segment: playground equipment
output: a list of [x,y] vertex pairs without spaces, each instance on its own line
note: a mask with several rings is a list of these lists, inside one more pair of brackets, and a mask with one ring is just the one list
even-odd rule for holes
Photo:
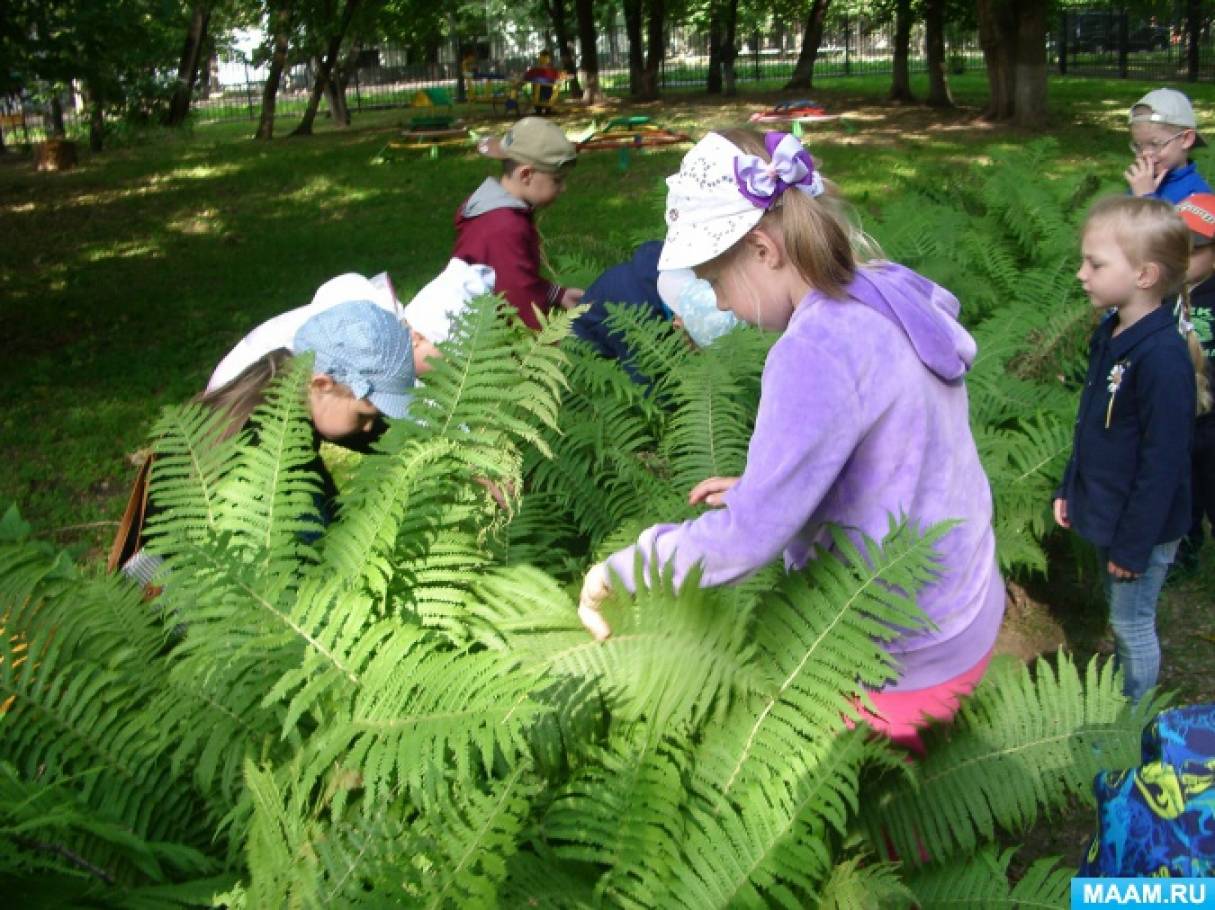
[[749,119],[751,123],[806,122],[836,119],[839,115],[829,115],[823,106],[811,100],[805,99],[784,102],[764,111],[753,113]]
[[670,130],[652,122],[648,116],[636,115],[614,118],[602,129],[593,126],[583,139],[574,143],[579,152],[589,150],[638,148],[667,145],[690,141],[688,134]]
[[411,107],[445,107],[449,109],[454,109],[454,102],[447,88],[441,87],[431,87],[418,90],[411,98]]
[[511,83],[509,79],[501,74],[478,72],[474,71],[466,75],[466,97],[469,102],[490,104],[496,113],[499,104],[505,104],[510,95],[511,89]]
[[411,117],[409,126],[405,128],[400,138],[389,142],[386,148],[401,149],[432,149],[432,155],[437,154],[438,146],[453,145],[467,145],[475,139],[474,135],[464,124],[462,120],[450,115],[427,115]]

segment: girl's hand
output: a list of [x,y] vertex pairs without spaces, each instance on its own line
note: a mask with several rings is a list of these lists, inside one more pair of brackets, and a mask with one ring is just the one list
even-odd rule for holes
[[560,306],[567,310],[579,305],[581,302],[585,292],[583,289],[569,288],[564,291],[560,300]]
[[739,477],[711,477],[702,481],[691,489],[688,500],[689,505],[697,505],[703,503],[710,506],[719,507],[723,505],[723,495],[738,482]]
[[591,567],[585,577],[579,599],[578,616],[584,626],[597,641],[603,641],[611,635],[611,630],[600,612],[600,605],[611,594],[611,589],[606,564],[600,563]]
[[1071,527],[1068,515],[1067,501],[1062,498],[1056,498],[1053,502],[1053,513],[1056,523],[1061,527],[1066,529]]
[[1139,155],[1125,171],[1124,176],[1133,195],[1140,196],[1150,195],[1156,191],[1163,181],[1168,169],[1161,168],[1156,174],[1156,168],[1146,156]]
[[1109,574],[1118,580],[1132,580],[1139,577],[1140,574],[1124,568],[1118,565],[1112,561],[1108,561],[1107,568]]

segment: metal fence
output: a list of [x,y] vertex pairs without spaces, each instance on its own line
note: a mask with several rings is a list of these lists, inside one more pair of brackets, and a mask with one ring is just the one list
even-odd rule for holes
[[[1106,6],[1065,12],[1048,38],[1048,50],[1060,73],[1125,78],[1183,80],[1188,76],[1186,43],[1181,39],[1183,23],[1160,24],[1134,19],[1112,3]],[[452,101],[459,101],[458,48],[455,41],[432,49],[430,62],[419,61],[417,51],[389,46],[364,50],[348,74],[346,98],[351,112],[410,106],[420,101],[425,89],[441,88]],[[826,28],[813,71],[815,80],[892,73],[893,25],[852,18]],[[776,26],[738,36],[735,73],[738,84],[779,88],[792,76],[800,48],[802,26]],[[254,121],[259,117],[265,75],[241,60],[228,60],[224,70],[246,75],[245,81],[220,85],[213,79],[193,102],[194,122]],[[487,35],[462,37],[460,47],[478,53],[477,68],[515,77],[535,62],[539,50],[552,46],[550,33],[503,25]],[[666,50],[658,78],[661,90],[695,89],[707,83],[710,38],[706,29],[677,23],[668,28]],[[596,33],[601,85],[610,93],[629,91],[628,37],[621,23]],[[0,100],[0,134],[6,144],[37,142],[46,136],[47,117],[41,105]],[[313,86],[313,69],[305,64],[283,75],[275,105],[277,116],[299,115],[304,109]],[[953,75],[982,67],[982,56],[974,33],[947,33],[946,60]],[[1215,47],[1209,25],[1202,37],[1199,79],[1215,80]],[[912,29],[910,67],[913,73],[926,70],[923,26]],[[63,99],[69,132],[82,132],[87,126],[79,109],[79,99]]]
[[[1120,4],[1111,3],[1106,5],[1063,11],[1056,30],[1048,36],[1048,47],[1060,74],[1153,80],[1186,81],[1190,78],[1189,41],[1185,20],[1167,22],[1132,15]],[[1212,23],[1209,17],[1203,21],[1199,39],[1199,56],[1196,77],[1204,81],[1215,79],[1215,42],[1212,35]]]

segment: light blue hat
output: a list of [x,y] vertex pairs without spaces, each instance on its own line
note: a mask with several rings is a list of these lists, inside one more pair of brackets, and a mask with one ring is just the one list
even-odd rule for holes
[[368,300],[357,300],[338,304],[308,319],[295,333],[292,349],[294,353],[315,352],[314,370],[327,375],[350,388],[357,399],[367,399],[387,417],[397,419],[406,415],[415,379],[410,332],[392,315]]
[[681,319],[685,330],[699,348],[706,347],[735,327],[739,321],[733,313],[718,309],[715,293],[708,281],[698,278],[690,268],[659,271],[657,287],[665,305]]

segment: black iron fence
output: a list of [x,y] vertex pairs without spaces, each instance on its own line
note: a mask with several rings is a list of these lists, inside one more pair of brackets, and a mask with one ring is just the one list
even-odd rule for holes
[[[1065,11],[1046,41],[1060,74],[1185,81],[1190,76],[1187,39],[1180,21],[1165,25],[1132,17],[1117,5]],[[474,91],[462,98],[457,46],[454,42],[439,48],[430,62],[419,62],[409,49],[386,47],[364,50],[346,75],[346,100],[351,112],[410,106],[444,106],[467,100],[486,100]],[[892,71],[893,25],[857,18],[840,22],[826,29],[814,67],[814,79],[887,74]],[[738,84],[779,88],[793,75],[800,49],[801,27],[776,26],[738,36],[734,70]],[[462,39],[465,56],[471,49],[478,59],[465,61],[465,70],[497,74],[506,85],[533,64],[550,36],[541,32],[502,29],[493,35]],[[241,61],[227,62],[228,83],[212,78],[192,103],[195,123],[257,120],[265,83],[256,70],[243,64],[244,81],[231,82],[231,74],[241,75]],[[709,35],[704,28],[677,24],[668,29],[666,50],[658,78],[662,90],[694,89],[706,85],[709,65]],[[45,138],[49,121],[43,104],[0,98],[0,134],[5,144],[24,144]],[[612,94],[629,91],[628,38],[623,26],[599,30],[597,41],[601,85]],[[303,112],[314,83],[313,68],[301,65],[284,74],[277,94],[276,115],[293,116]],[[946,59],[949,72],[957,74],[983,67],[976,34],[954,31],[946,36]],[[1197,79],[1215,80],[1215,48],[1209,21],[1202,31]],[[910,67],[914,73],[926,70],[923,28],[912,31]],[[71,134],[88,129],[76,99],[64,98],[65,121]]]
[[1048,47],[1060,74],[1175,81],[1212,80],[1215,76],[1215,42],[1212,35],[1212,20],[1208,15],[1200,24],[1197,59],[1191,62],[1189,37],[1186,20],[1166,22],[1129,13],[1123,5],[1111,3],[1105,6],[1068,10],[1061,13],[1058,28],[1048,36]]

